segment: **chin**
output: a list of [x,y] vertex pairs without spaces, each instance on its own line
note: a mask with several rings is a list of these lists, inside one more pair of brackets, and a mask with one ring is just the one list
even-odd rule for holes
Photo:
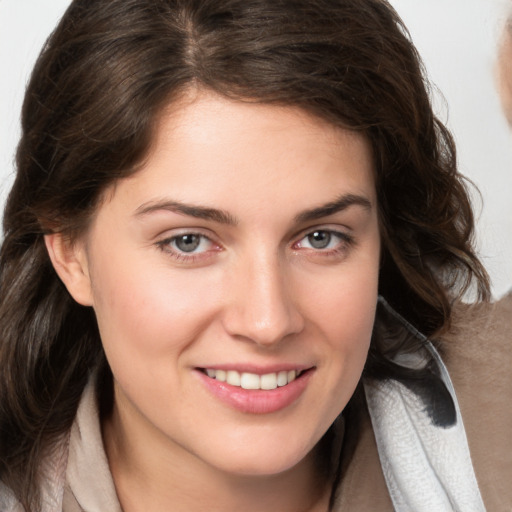
[[274,442],[254,443],[248,442],[241,444],[230,443],[230,449],[226,450],[225,445],[222,453],[223,457],[218,457],[218,453],[211,453],[211,464],[226,473],[242,476],[262,477],[280,474],[298,466],[309,458],[314,452],[315,444],[307,443],[302,443],[298,440],[293,441],[289,435],[287,440]]

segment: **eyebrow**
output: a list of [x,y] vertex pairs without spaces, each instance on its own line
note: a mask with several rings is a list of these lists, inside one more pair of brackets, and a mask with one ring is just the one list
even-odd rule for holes
[[218,209],[196,205],[185,204],[179,201],[166,200],[161,201],[145,203],[138,208],[135,213],[136,216],[144,216],[154,212],[163,210],[201,219],[217,222],[222,224],[233,225],[238,224],[238,220],[229,213],[225,211]]
[[[160,201],[151,201],[142,205],[135,210],[135,217],[144,216],[159,211],[163,210],[205,220],[209,220],[223,224],[235,226],[239,223],[238,219],[224,210],[196,205],[188,204],[172,200],[164,200]],[[332,201],[318,207],[306,210],[296,215],[294,219],[296,223],[301,223],[320,219],[337,213],[355,205],[361,206],[366,210],[372,210],[372,204],[370,200],[363,196],[351,194],[345,194]]]
[[348,208],[355,205],[363,207],[366,210],[371,211],[372,207],[372,204],[370,200],[364,196],[352,194],[346,194],[339,197],[333,201],[321,206],[299,213],[295,218],[296,223],[301,223],[320,219],[334,214],[347,209]]

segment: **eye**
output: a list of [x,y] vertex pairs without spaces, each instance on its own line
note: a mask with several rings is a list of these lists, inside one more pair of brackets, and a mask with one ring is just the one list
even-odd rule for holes
[[215,245],[209,238],[204,235],[196,233],[182,233],[184,234],[177,235],[158,242],[158,246],[165,251],[180,256],[194,255],[204,253],[215,247]]
[[320,250],[330,250],[338,248],[341,245],[349,243],[350,239],[348,235],[330,230],[316,230],[309,233],[300,240],[297,245],[300,248]]
[[333,238],[332,234],[327,231],[316,231],[306,236],[307,243],[313,248],[318,249],[327,249],[331,243]]
[[187,253],[191,253],[196,251],[200,247],[204,237],[194,234],[186,234],[173,238],[172,242],[178,250]]

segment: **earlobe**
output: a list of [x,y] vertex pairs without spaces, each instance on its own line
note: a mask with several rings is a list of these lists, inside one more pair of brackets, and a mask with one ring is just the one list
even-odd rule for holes
[[91,284],[85,249],[83,243],[73,243],[61,233],[52,233],[45,236],[45,243],[50,259],[55,270],[61,280],[75,301],[84,306],[93,306]]

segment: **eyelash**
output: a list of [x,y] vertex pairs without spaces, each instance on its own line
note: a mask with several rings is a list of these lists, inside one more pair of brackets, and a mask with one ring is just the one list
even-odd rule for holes
[[[156,244],[159,249],[180,262],[187,263],[194,263],[200,260],[208,258],[212,256],[211,252],[218,252],[222,250],[221,246],[217,244],[204,234],[191,231],[172,236],[159,241]],[[299,239],[292,244],[292,248],[296,251],[304,250],[315,255],[323,257],[336,256],[348,250],[355,242],[354,238],[349,234],[331,229],[326,228],[322,229],[311,229],[301,235]],[[206,241],[215,249],[211,250],[205,250],[198,253],[192,252],[188,253],[179,249],[175,245],[177,241],[186,237],[200,237],[198,246]],[[318,233],[326,234],[330,236],[329,244],[334,236],[339,239],[335,247],[331,248],[300,247],[301,242]]]

